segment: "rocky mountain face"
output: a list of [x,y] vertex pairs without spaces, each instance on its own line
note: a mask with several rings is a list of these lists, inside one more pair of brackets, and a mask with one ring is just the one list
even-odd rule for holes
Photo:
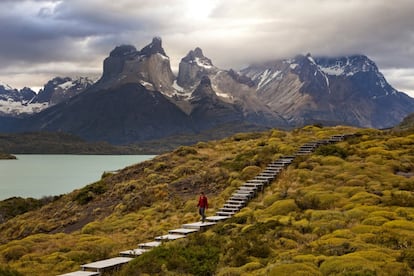
[[98,90],[88,90],[69,101],[49,108],[25,121],[20,126],[20,130],[30,130],[57,131],[75,134],[90,141],[105,141],[115,144],[123,144],[132,142],[159,138],[183,132],[193,132],[189,117],[167,99],[164,95],[157,91],[151,91],[138,83],[119,84],[113,88]]
[[189,52],[181,61],[179,65],[179,71],[177,79],[177,83],[178,85],[187,89],[191,89],[198,84],[203,76],[208,75],[212,75],[216,74],[219,70],[218,68],[214,66],[212,62],[209,58],[205,57],[201,49],[198,47]]
[[80,77],[76,79],[73,79],[69,77],[55,77],[55,78],[46,83],[37,95],[31,88],[24,88],[19,91],[5,84],[0,84],[0,116],[11,117],[17,117],[26,116],[35,113],[37,113],[49,107],[69,99],[79,94],[84,91],[92,85],[93,81],[84,77]]
[[314,58],[310,55],[299,55],[294,58],[251,65],[239,72],[218,69],[199,47],[192,50],[180,61],[177,79],[171,71],[170,60],[162,46],[161,38],[154,38],[151,43],[139,50],[129,44],[116,47],[104,61],[102,77],[92,85],[86,79],[74,80],[67,78],[56,78],[50,81],[31,103],[53,105],[45,110],[18,122],[6,120],[4,124],[0,122],[0,130],[17,131],[40,130],[69,132],[89,140],[106,141],[119,144],[157,139],[172,135],[193,134],[224,125],[234,125],[253,124],[257,126],[286,128],[316,123],[327,125],[343,124],[366,127],[382,128],[396,125],[408,114],[414,112],[414,99],[392,88],[373,62],[363,55],[335,58]]
[[335,58],[314,58],[309,54],[305,56],[300,55],[292,59],[280,60],[254,65],[243,69],[241,73],[251,78],[255,85],[258,98],[267,103],[272,109],[277,111],[293,125],[302,125],[311,123],[338,124],[345,124],[366,127],[383,128],[392,126],[400,122],[406,115],[414,110],[414,100],[405,94],[397,91],[388,84],[373,61],[363,55]]
[[42,107],[40,106],[30,105],[31,101],[36,97],[36,93],[29,88],[24,88],[20,90],[15,89],[8,85],[0,82],[0,116],[8,116],[13,117],[18,116],[21,114],[33,113],[37,108]]
[[139,51],[132,45],[123,45],[115,48],[104,61],[102,78],[98,81],[98,88],[107,88],[128,83],[140,83],[149,90],[156,91],[162,91],[169,95],[174,91],[172,87],[175,77],[171,69],[169,58],[162,47],[162,42],[160,38],[155,37],[150,44]]
[[43,90],[42,88],[32,102],[35,103],[47,103],[50,105],[54,105],[71,98],[79,94],[89,88],[94,82],[90,79],[85,77],[81,77],[74,79],[67,77],[56,77],[45,84]]
[[188,92],[184,95],[189,95],[190,103],[194,104],[195,100],[190,99],[197,94],[196,85],[203,83],[203,78],[207,76],[209,79],[209,84],[216,98],[216,103],[220,102],[221,107],[225,105],[230,106],[239,112],[239,120],[242,120],[262,125],[269,126],[287,127],[288,125],[284,118],[276,111],[271,110],[266,103],[257,98],[255,91],[254,83],[251,79],[232,70],[221,70],[212,64],[211,59],[205,57],[201,49],[197,47],[189,52],[181,61],[179,65],[179,73],[177,79],[177,84],[182,87]]

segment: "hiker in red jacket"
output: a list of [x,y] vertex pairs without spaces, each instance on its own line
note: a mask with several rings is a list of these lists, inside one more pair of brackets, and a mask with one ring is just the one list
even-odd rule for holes
[[199,207],[199,213],[202,218],[202,222],[206,221],[205,220],[205,211],[208,207],[208,202],[207,198],[204,193],[205,192],[201,192],[199,197],[199,201],[198,202],[197,207]]

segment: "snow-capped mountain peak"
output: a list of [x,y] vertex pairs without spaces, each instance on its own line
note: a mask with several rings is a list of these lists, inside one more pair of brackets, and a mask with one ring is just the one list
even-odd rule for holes
[[2,82],[1,80],[0,83],[0,87],[3,87],[4,90],[13,90],[13,88],[7,84]]
[[357,73],[361,72],[378,71],[378,69],[375,63],[367,57],[363,55],[355,55],[351,56],[332,58],[327,58],[323,57],[321,58],[317,58],[317,63],[319,68],[324,72],[329,75],[340,76],[351,76]]

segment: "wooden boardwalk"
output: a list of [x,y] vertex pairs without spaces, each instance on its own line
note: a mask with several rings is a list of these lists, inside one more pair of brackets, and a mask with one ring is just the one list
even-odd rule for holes
[[167,234],[161,236],[155,237],[153,241],[138,244],[137,248],[120,252],[120,257],[112,258],[87,264],[81,265],[82,270],[60,275],[61,276],[90,276],[101,275],[101,272],[119,269],[122,265],[152,249],[161,245],[165,242],[184,238],[191,234],[205,229],[232,217],[248,204],[251,199],[252,199],[268,185],[274,181],[288,165],[290,165],[297,156],[308,155],[315,151],[319,146],[329,144],[340,142],[349,137],[353,136],[353,134],[344,134],[342,135],[334,135],[327,139],[307,143],[303,145],[291,156],[282,156],[279,159],[268,164],[264,170],[252,179],[247,181],[236,190],[216,213],[214,216],[207,217],[205,222],[198,222],[183,224],[180,228],[169,230]]

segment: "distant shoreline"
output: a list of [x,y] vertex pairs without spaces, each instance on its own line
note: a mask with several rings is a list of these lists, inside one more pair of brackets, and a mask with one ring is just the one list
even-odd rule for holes
[[17,159],[17,157],[11,154],[0,153],[0,160],[13,160]]

